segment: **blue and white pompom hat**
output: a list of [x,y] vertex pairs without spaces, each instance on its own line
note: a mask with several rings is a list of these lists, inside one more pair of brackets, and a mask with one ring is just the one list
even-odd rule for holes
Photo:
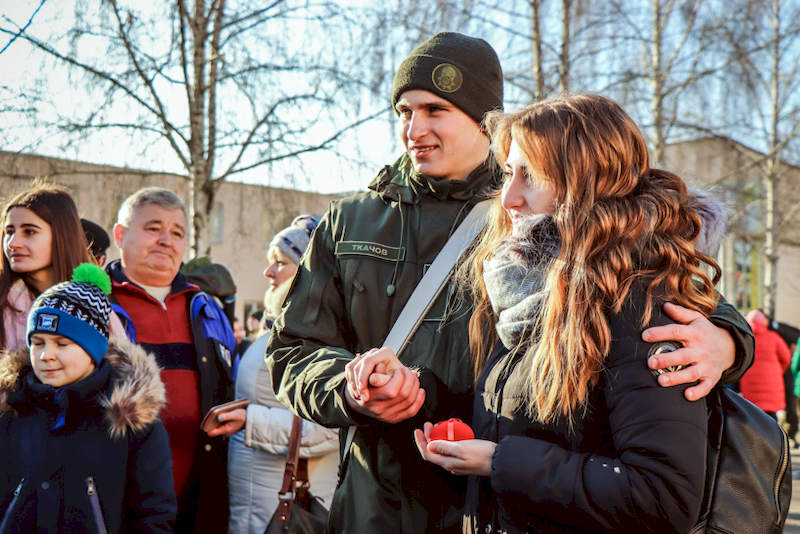
[[108,350],[109,326],[111,306],[107,297],[111,290],[111,283],[107,274],[99,266],[88,263],[82,263],[73,270],[72,280],[60,283],[48,289],[37,297],[28,316],[26,340],[29,348],[32,334],[37,333],[57,335],[70,339],[82,347],[98,366]]

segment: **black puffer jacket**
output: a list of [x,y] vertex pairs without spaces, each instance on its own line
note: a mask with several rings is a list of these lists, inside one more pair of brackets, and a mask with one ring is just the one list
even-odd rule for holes
[[[164,403],[164,389],[155,360],[139,347],[126,341],[112,338],[106,357],[93,373],[81,381],[60,388],[64,396],[60,402],[56,401],[53,388],[38,381],[32,371],[27,353],[3,354],[0,360],[0,533],[101,533],[100,522],[108,533],[126,532],[172,533],[176,511],[168,437],[157,416]],[[53,430],[60,413],[65,413],[64,424]]]
[[[697,519],[703,493],[707,426],[705,400],[690,402],[683,397],[686,386],[660,387],[646,363],[651,345],[642,341],[640,322],[645,303],[642,289],[632,291],[620,314],[608,316],[613,342],[598,384],[592,391],[587,414],[579,416],[571,433],[563,421],[550,425],[535,424],[524,412],[521,398],[510,392],[509,376],[522,374],[521,355],[509,353],[499,342],[479,379],[475,400],[473,425],[477,438],[498,442],[489,477],[469,477],[464,533],[505,532],[563,533],[568,532],[687,532]],[[670,323],[657,301],[649,326]]]

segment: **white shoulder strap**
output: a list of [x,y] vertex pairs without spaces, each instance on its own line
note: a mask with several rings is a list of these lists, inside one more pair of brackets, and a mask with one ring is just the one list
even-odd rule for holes
[[[395,353],[399,357],[428,311],[451,276],[458,259],[485,226],[492,200],[484,200],[475,205],[442,248],[412,293],[384,341],[383,346],[392,349]],[[342,458],[346,458],[355,433],[355,426],[349,427]]]

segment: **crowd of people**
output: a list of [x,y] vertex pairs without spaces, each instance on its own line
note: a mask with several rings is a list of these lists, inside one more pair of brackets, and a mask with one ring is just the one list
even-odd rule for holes
[[[391,95],[405,151],[362,192],[334,202],[323,216],[300,215],[268,243],[264,312],[237,320],[181,272],[188,228],[186,210],[176,193],[157,187],[142,188],[124,200],[111,233],[80,217],[68,189],[39,183],[5,202],[0,297],[0,344],[0,532],[220,532],[262,534],[277,507],[294,416],[304,417],[299,456],[307,460],[311,490],[329,508],[329,532],[689,532],[697,520],[704,494],[707,417],[705,397],[714,387],[737,383],[745,397],[762,395],[751,378],[769,351],[782,375],[789,363],[788,351],[764,343],[757,313],[746,320],[714,290],[720,271],[714,259],[725,222],[720,204],[669,172],[651,167],[643,134],[618,103],[597,94],[564,95],[504,114],[502,68],[487,41],[447,31],[425,41],[398,66]],[[423,275],[464,218],[479,202],[489,206],[489,218],[399,355],[383,344]],[[470,424],[475,438],[455,442],[432,438],[432,424],[453,417]],[[202,417],[214,407],[240,397],[250,404],[221,413],[208,431],[201,430]],[[753,400],[769,413],[782,409],[769,393]],[[105,250],[113,239],[121,257],[105,265]]]
[[[289,410],[277,402],[265,374],[264,351],[269,325],[240,360],[243,371],[234,376],[238,342],[234,326],[213,297],[189,282],[180,270],[186,247],[187,218],[182,201],[171,191],[153,186],[139,190],[123,201],[112,234],[121,258],[104,265],[110,236],[94,222],[78,218],[78,210],[67,188],[42,181],[7,201],[3,210],[2,329],[3,356],[0,360],[0,481],[3,499],[1,532],[123,532],[262,532],[276,506],[292,419]],[[273,317],[318,219],[301,216],[273,239],[264,276],[272,283],[264,299]],[[308,422],[303,429],[301,457],[310,458],[310,476],[319,497],[331,500],[339,464],[337,432]],[[234,394],[252,400],[249,408],[220,415],[244,427],[238,433],[225,423],[206,434],[199,427],[205,412],[233,398]],[[230,478],[230,526],[227,498]]]

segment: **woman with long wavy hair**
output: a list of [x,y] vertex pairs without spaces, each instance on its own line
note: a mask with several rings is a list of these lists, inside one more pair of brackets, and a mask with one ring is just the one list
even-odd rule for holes
[[703,225],[695,200],[679,176],[650,167],[644,137],[628,115],[613,101],[596,95],[571,95],[542,102],[504,117],[498,114],[487,121],[496,157],[507,175],[487,228],[457,276],[470,287],[475,306],[470,325],[470,342],[477,380],[472,422],[477,439],[454,442],[430,441],[430,422],[414,434],[423,457],[456,474],[469,475],[464,532],[687,532],[696,521],[703,495],[707,425],[705,400],[690,402],[683,397],[686,386],[661,387],[647,364],[648,356],[664,344],[651,345],[641,340],[642,329],[672,322],[662,311],[663,302],[674,302],[708,316],[718,304],[714,287],[720,272],[714,260],[694,247]]
[[2,210],[3,232],[3,255],[0,267],[0,310],[3,320],[0,336],[0,347],[10,350],[26,346],[25,333],[27,316],[34,299],[46,289],[60,282],[69,280],[73,269],[81,263],[93,261],[83,232],[75,203],[68,189],[62,186],[45,182],[36,182],[30,187],[8,200]]

